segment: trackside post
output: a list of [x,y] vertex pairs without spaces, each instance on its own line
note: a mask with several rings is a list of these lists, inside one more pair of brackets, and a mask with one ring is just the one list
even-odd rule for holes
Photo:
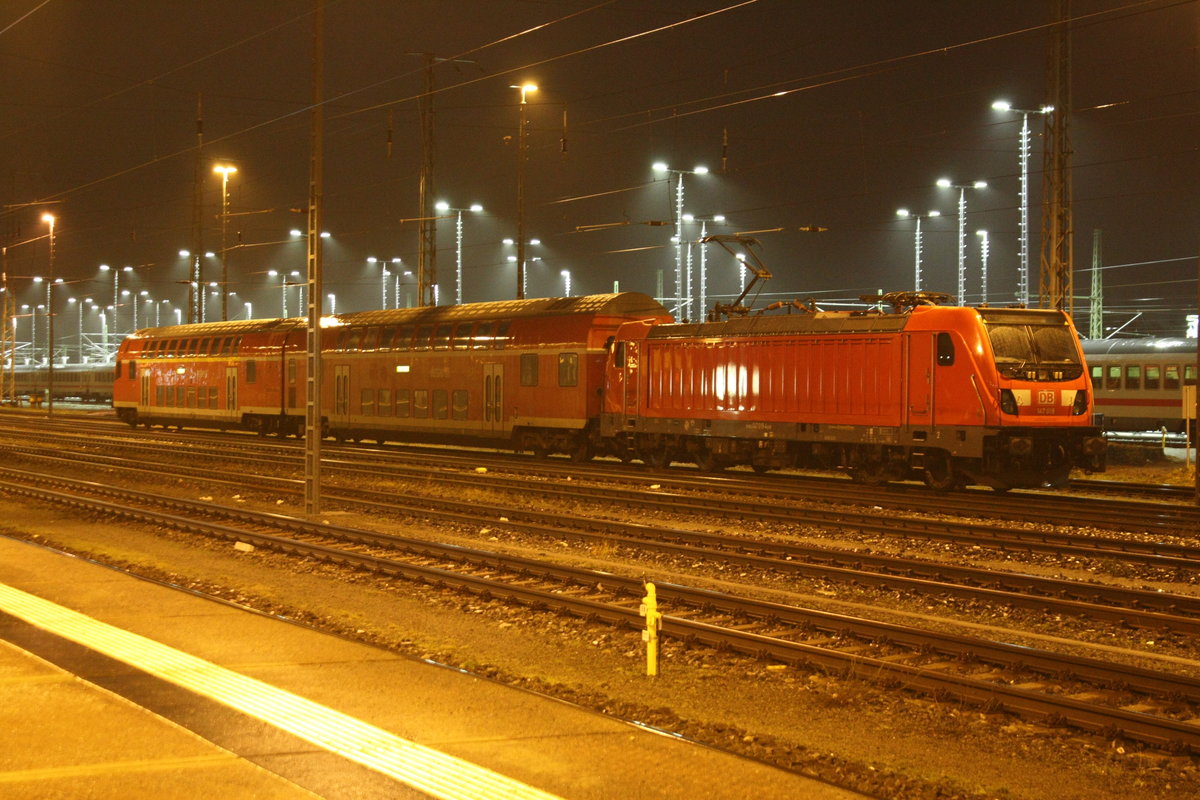
[[645,582],[646,594],[640,607],[640,613],[646,620],[646,627],[642,634],[643,641],[647,643],[647,675],[655,678],[658,674],[659,632],[661,625],[661,614],[658,610],[655,585],[651,582]]

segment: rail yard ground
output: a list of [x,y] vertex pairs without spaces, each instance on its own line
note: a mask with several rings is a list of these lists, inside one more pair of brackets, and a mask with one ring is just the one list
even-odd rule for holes
[[[1048,800],[1200,796],[1200,759],[1155,751],[1127,741],[1107,741],[1066,729],[1028,724],[1007,715],[907,695],[885,686],[667,643],[658,680],[645,678],[640,635],[512,606],[261,551],[241,552],[226,543],[98,518],[80,519],[56,510],[0,497],[0,533],[47,544],[151,577],[294,618],[417,657],[431,659],[792,768],[874,796],[902,798],[1044,798]],[[489,530],[454,531],[332,510],[324,516],[336,523],[481,546],[509,547],[601,569],[643,570],[646,578],[723,588],[719,573],[701,577],[677,563],[629,563],[601,547],[572,550],[568,543],[516,542]],[[1111,479],[1188,484],[1193,473],[1175,457],[1132,465],[1118,452]],[[166,478],[154,491],[170,486],[181,496],[297,514],[283,498],[195,488]],[[982,637],[1020,639],[1021,623],[998,611],[989,623],[986,611],[973,622]],[[840,604],[844,612],[867,615],[880,611],[866,594],[848,590],[813,600]],[[1182,673],[1200,676],[1200,648],[1175,648],[1166,655]],[[940,604],[931,601],[926,609],[907,607],[903,614],[944,621]],[[1087,623],[1063,620],[1060,643],[1064,648]],[[1121,652],[1138,636],[1153,651],[1149,634],[1133,634],[1109,648]],[[804,589],[798,588],[787,602],[805,603]],[[1042,632],[1043,646],[1052,647],[1053,634]]]

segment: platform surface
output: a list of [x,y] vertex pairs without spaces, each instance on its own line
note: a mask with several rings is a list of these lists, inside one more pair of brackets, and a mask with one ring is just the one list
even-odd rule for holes
[[0,537],[0,796],[7,798],[177,798],[207,796],[230,798],[518,797],[539,798],[851,798],[859,795],[777,769],[641,729],[553,700],[126,576],[86,561]]

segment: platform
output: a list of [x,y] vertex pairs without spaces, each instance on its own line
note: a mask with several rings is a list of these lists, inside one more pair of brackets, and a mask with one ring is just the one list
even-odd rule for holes
[[436,665],[315,632],[276,619],[127,576],[92,563],[0,537],[0,794],[6,798],[96,797],[395,798],[412,797],[479,798],[850,798],[858,795],[778,769],[632,726],[573,706]]

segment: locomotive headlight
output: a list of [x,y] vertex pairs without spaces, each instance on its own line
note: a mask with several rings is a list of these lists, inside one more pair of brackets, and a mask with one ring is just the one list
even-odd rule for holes
[[1009,389],[1002,389],[1000,395],[1000,404],[1002,412],[1014,416],[1018,414],[1018,406],[1014,393]]
[[1086,390],[1077,390],[1072,408],[1072,415],[1081,415],[1086,413],[1088,406],[1088,395]]
[[1015,437],[1009,440],[1008,447],[1010,454],[1017,457],[1026,456],[1032,452],[1033,446],[1033,439],[1026,437]]

